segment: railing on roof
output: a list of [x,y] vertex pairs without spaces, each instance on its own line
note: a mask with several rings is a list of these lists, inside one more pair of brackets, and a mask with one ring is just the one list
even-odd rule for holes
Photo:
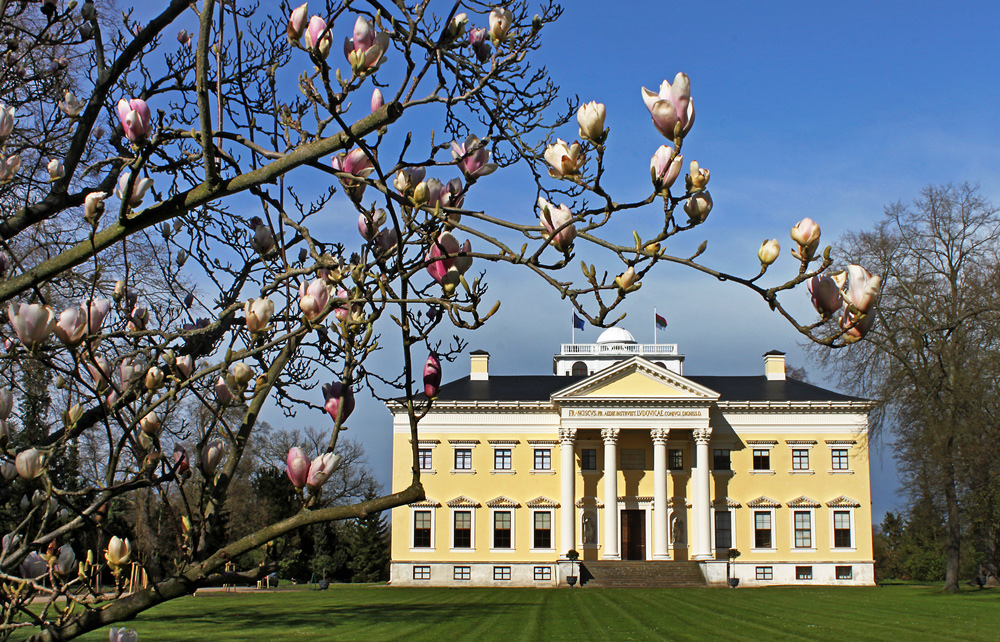
[[677,344],[628,344],[622,343],[600,344],[561,344],[560,356],[571,355],[578,356],[594,355],[598,356],[605,355],[626,355],[659,356],[678,355]]

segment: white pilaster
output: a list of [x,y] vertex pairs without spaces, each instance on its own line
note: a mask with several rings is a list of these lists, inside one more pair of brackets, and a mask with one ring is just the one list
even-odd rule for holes
[[619,520],[617,478],[617,440],[619,432],[619,428],[605,428],[600,432],[604,443],[604,493],[605,531],[603,559],[617,560],[621,558],[619,550]]
[[668,506],[667,477],[667,442],[669,430],[664,428],[653,428],[650,432],[653,443],[654,461],[654,492],[653,515],[653,559],[669,559]]
[[692,559],[712,559],[711,540],[710,480],[709,447],[711,428],[700,428],[693,431],[696,448],[697,467],[693,472],[693,536],[694,540],[693,544]]
[[576,549],[575,521],[575,460],[574,445],[576,432],[576,428],[559,428],[561,462],[560,469],[560,483],[561,487],[560,504],[561,523],[560,528],[560,557],[564,558],[569,551]]

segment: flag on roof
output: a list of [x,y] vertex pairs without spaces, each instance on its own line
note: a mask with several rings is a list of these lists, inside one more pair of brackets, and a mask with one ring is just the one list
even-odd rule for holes
[[584,330],[585,326],[584,319],[580,318],[574,311],[573,316],[573,325],[574,329]]
[[662,316],[658,314],[654,313],[655,319],[656,328],[661,330],[666,329],[668,325],[666,319]]

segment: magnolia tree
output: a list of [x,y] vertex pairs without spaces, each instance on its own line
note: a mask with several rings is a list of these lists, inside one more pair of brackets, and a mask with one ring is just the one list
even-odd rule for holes
[[[459,339],[442,340],[449,327],[473,330],[488,322],[500,303],[486,298],[490,264],[509,263],[536,274],[595,325],[614,323],[621,303],[659,262],[677,263],[751,289],[813,341],[835,347],[860,339],[873,323],[879,280],[857,265],[834,273],[829,248],[821,253],[819,225],[806,217],[791,229],[794,278],[766,286],[760,280],[781,254],[777,239],[760,245],[760,273],[744,276],[720,272],[692,257],[670,254],[670,238],[701,225],[713,210],[709,170],[683,159],[682,147],[696,120],[689,77],[680,72],[654,89],[635,88],[652,118],[646,141],[614,141],[603,103],[556,107],[556,86],[534,59],[548,25],[562,13],[556,5],[453,3],[314,2],[310,5],[241,7],[235,2],[172,0],[145,24],[98,2],[1,2],[7,49],[0,71],[6,103],[0,112],[2,219],[3,382],[0,398],[3,492],[12,511],[0,554],[2,637],[24,628],[38,640],[67,640],[211,584],[251,582],[276,568],[265,552],[263,565],[240,565],[247,554],[307,525],[365,515],[423,499],[416,457],[418,423],[433,404],[446,364],[464,347]],[[287,479],[299,505],[293,516],[227,541],[220,511],[265,405],[292,415],[326,410],[331,420],[316,458],[293,446],[287,453]],[[411,483],[394,493],[343,506],[324,497],[324,484],[340,463],[339,441],[363,388],[377,400],[405,398],[414,447]],[[639,198],[613,198],[606,183],[605,151],[613,142],[650,149],[651,189]],[[463,206],[490,189],[491,173],[520,162],[529,168],[536,184],[524,186],[523,209],[513,215]],[[139,495],[160,504],[175,545],[136,547],[136,535],[116,513]],[[820,319],[796,322],[779,298],[805,283]],[[663,215],[645,216],[627,244],[614,239],[610,223],[643,206]],[[374,352],[396,341],[400,362],[384,373],[369,367]],[[156,571],[146,588],[126,584],[135,563]],[[90,474],[69,474],[84,444]],[[586,246],[599,263],[575,265],[574,256]],[[132,631],[112,628],[112,639],[133,639]],[[182,407],[202,418],[196,422],[180,420]]]

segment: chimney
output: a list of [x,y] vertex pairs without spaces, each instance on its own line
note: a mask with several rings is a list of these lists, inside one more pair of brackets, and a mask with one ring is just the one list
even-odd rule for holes
[[783,381],[786,379],[785,372],[785,353],[776,350],[772,350],[763,355],[764,361],[764,370],[766,379],[770,381]]
[[470,353],[470,380],[475,381],[485,381],[489,379],[489,373],[488,369],[489,359],[489,353],[483,350],[477,350]]

